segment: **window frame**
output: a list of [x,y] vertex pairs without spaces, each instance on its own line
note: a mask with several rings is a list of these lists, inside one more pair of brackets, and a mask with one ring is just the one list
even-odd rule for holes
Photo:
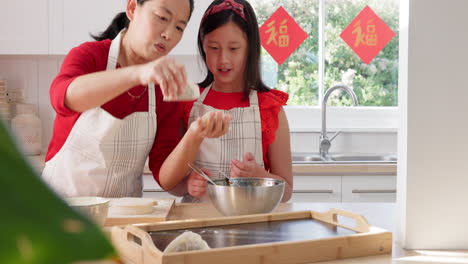
[[[371,131],[393,132],[398,130],[398,106],[386,107],[387,106],[361,107],[337,107],[327,106],[327,114],[326,119],[328,131]],[[320,131],[322,122],[321,119],[321,108],[325,90],[324,84],[325,74],[325,60],[324,56],[325,52],[324,39],[325,34],[324,29],[326,15],[325,10],[326,0],[319,0],[319,65],[318,106],[285,106],[284,109],[289,122],[289,127],[291,132],[315,132]]]

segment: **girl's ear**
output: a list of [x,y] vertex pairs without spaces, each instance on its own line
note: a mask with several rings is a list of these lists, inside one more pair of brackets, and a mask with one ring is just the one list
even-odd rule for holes
[[127,3],[126,10],[126,14],[129,20],[132,21],[134,17],[135,10],[137,5],[137,0],[128,0]]

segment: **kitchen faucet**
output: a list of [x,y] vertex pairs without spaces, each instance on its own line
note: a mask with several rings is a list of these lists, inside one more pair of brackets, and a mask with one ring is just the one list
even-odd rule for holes
[[351,95],[353,102],[354,106],[358,105],[357,97],[353,90],[347,86],[343,85],[335,85],[327,90],[324,96],[322,103],[322,109],[321,107],[322,115],[322,128],[320,138],[320,150],[319,148],[320,155],[323,160],[327,160],[329,159],[328,155],[329,149],[331,146],[331,142],[341,131],[337,131],[331,138],[328,138],[326,128],[326,107],[328,99],[331,93],[336,90],[341,89],[347,91]]

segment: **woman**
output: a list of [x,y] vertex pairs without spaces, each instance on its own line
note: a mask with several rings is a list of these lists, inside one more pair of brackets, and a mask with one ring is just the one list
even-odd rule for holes
[[[54,80],[50,89],[51,102],[57,114],[54,126],[53,136],[48,149],[43,177],[55,190],[64,196],[92,196],[115,197],[133,196],[137,197],[142,195],[142,174],[145,162],[149,155],[149,166],[155,178],[159,183],[160,166],[179,141],[178,131],[181,109],[178,103],[163,102],[163,97],[174,97],[180,94],[187,83],[185,68],[166,56],[180,40],[190,18],[194,5],[192,0],[128,0],[125,12],[118,14],[106,31],[94,38],[98,41],[85,43],[71,50],[64,61],[59,74]],[[169,173],[163,177],[171,177],[174,175]],[[174,180],[179,181],[183,176]]]

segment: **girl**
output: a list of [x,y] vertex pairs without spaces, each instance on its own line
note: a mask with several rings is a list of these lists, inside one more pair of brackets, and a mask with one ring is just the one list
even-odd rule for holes
[[[59,74],[54,80],[50,89],[51,103],[56,112],[53,134],[46,157],[46,164],[43,173],[44,180],[63,196],[98,196],[109,197],[142,196],[142,173],[146,159],[149,155],[149,166],[156,180],[164,183],[165,177],[174,177],[172,173],[160,173],[160,166],[179,141],[178,132],[178,124],[181,115],[180,104],[163,102],[163,97],[174,97],[181,93],[187,82],[185,68],[166,56],[180,40],[190,18],[194,5],[192,0],[128,0],[125,12],[118,14],[105,32],[94,38],[98,41],[85,43],[71,50],[64,61]],[[203,132],[209,136],[217,136],[217,134],[204,131],[204,127],[199,126],[191,130],[197,133]],[[175,176],[175,183],[183,178]]]
[[[260,75],[260,41],[257,21],[252,6],[246,0],[215,0],[207,9],[201,22],[198,38],[198,46],[208,71],[206,78],[201,84],[201,96],[196,102],[187,106],[185,113],[186,120],[189,125],[208,111],[220,110],[232,116],[229,132],[220,138],[206,139],[201,143],[195,163],[210,172],[212,177],[221,177],[220,171],[232,177],[260,177],[280,179],[285,181],[286,185],[283,202],[287,201],[291,198],[292,184],[292,173],[289,130],[287,120],[282,106],[286,104],[289,95],[280,91],[269,89],[262,81]],[[172,193],[176,195],[185,194],[183,201],[206,200],[206,180],[192,172]]]

